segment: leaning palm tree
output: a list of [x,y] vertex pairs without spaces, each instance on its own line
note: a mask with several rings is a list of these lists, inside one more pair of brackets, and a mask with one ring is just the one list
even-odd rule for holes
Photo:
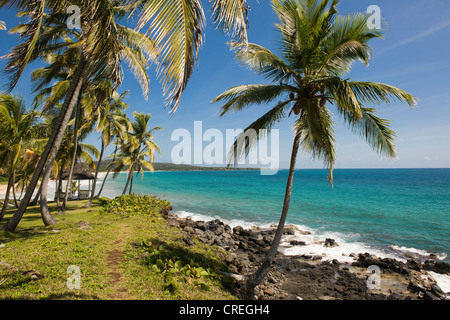
[[[44,170],[46,163],[52,163],[56,156],[74,108],[82,91],[83,84],[89,80],[101,78],[109,78],[116,86],[122,82],[122,61],[127,62],[143,88],[144,94],[148,95],[148,77],[145,70],[156,55],[154,42],[143,34],[118,23],[128,13],[121,1],[42,1],[9,1],[8,3],[26,11],[29,18],[28,22],[15,28],[15,32],[19,33],[21,42],[6,57],[8,61],[6,70],[10,75],[10,90],[14,87],[29,62],[46,56],[52,52],[63,53],[72,50],[77,50],[79,54],[76,66],[72,71],[69,79],[70,83],[62,105],[61,111],[28,187],[24,199],[14,215],[4,227],[9,231],[14,231],[22,217],[40,176]],[[66,21],[68,17],[65,10],[71,5],[76,5],[80,7],[83,19],[81,29],[71,31],[67,28]],[[73,43],[66,41],[68,37],[77,40]],[[7,1],[0,1],[0,6],[5,5]]]
[[[30,19],[29,23],[16,29],[20,34],[20,43],[6,56],[9,61],[5,69],[10,75],[9,90],[14,88],[29,62],[37,59],[53,50],[60,53],[68,47],[59,39],[67,39],[67,8],[73,5],[80,7],[81,30],[75,30],[68,36],[79,40],[69,47],[80,51],[80,59],[74,71],[58,121],[37,166],[21,205],[4,228],[10,231],[14,231],[22,217],[46,163],[52,162],[60,145],[71,114],[81,92],[84,80],[94,74],[109,78],[117,85],[122,82],[121,61],[125,59],[143,87],[144,93],[148,94],[148,77],[146,70],[150,60],[156,61],[165,92],[168,97],[167,102],[173,112],[177,109],[183,92],[186,87],[198,58],[199,49],[203,41],[204,15],[200,0],[189,1],[183,0],[117,0],[113,1],[99,0],[92,1],[70,0],[24,0],[0,0],[0,8],[7,5],[28,13]],[[246,0],[213,0],[214,21],[226,32],[234,35],[237,39],[246,41],[247,14],[248,8]],[[139,15],[138,30],[149,24],[148,32],[154,40],[146,35],[116,23],[121,19],[135,14]]]
[[[374,150],[385,156],[396,157],[394,142],[395,133],[389,128],[389,121],[377,117],[374,108],[367,106],[371,104],[390,103],[394,101],[407,102],[412,108],[418,100],[409,93],[389,85],[380,83],[351,81],[343,77],[349,72],[353,62],[361,61],[368,65],[372,52],[369,41],[375,38],[382,38],[382,33],[378,30],[369,30],[367,26],[368,16],[361,14],[339,15],[337,10],[338,0],[272,0],[272,6],[279,19],[276,28],[280,35],[280,57],[269,50],[256,44],[245,46],[234,44],[237,59],[244,65],[271,80],[272,84],[245,85],[232,88],[215,98],[212,102],[225,101],[221,115],[241,110],[253,104],[263,105],[277,101],[274,107],[251,124],[247,129],[261,130],[265,128],[269,132],[274,125],[287,118],[293,118],[294,141],[284,201],[281,216],[272,245],[259,270],[248,279],[247,288],[249,294],[264,279],[277,253],[289,207],[297,154],[300,148],[311,154],[313,159],[321,159],[329,170],[328,181],[333,184],[333,170],[336,158],[333,114],[330,108],[336,111],[353,132],[363,136]],[[229,154],[230,165],[254,147],[259,137],[246,137],[244,131],[236,140]]]

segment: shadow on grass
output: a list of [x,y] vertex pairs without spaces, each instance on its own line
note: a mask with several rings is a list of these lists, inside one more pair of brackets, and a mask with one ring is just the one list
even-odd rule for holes
[[[172,278],[177,277],[193,280],[194,283],[199,280],[206,279],[216,280],[230,293],[235,294],[235,279],[228,276],[229,270],[227,266],[220,259],[210,257],[203,253],[193,251],[193,250],[178,244],[169,244],[156,238],[152,238],[147,242],[138,245],[148,254],[141,255],[143,264],[147,267],[155,272],[163,273],[168,285],[168,289],[172,291],[172,286],[171,282]],[[204,284],[200,283],[203,290]]]
[[[39,236],[47,236],[57,234],[50,231],[53,229],[62,226],[57,224],[46,228],[41,218],[40,206],[32,206],[28,207],[19,224],[15,232],[8,232],[0,230],[0,243],[13,241],[17,239],[29,238]],[[48,202],[49,209],[53,216],[61,222],[62,219],[65,219],[70,217],[75,220],[77,215],[88,214],[94,211],[98,211],[102,209],[107,200],[106,198],[95,199],[90,208],[82,208],[88,202],[87,200],[73,201],[68,202],[65,214],[57,214],[59,211],[56,202]],[[8,209],[0,227],[1,228],[15,212],[15,208],[11,209]]]

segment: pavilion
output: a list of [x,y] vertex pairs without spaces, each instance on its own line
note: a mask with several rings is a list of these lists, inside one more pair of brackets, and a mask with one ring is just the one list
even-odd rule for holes
[[[91,185],[91,180],[95,180],[95,175],[91,172],[86,169],[81,163],[76,163],[72,175],[72,181],[78,181],[78,186],[77,191],[78,189],[77,199],[86,199],[90,198],[92,190],[93,182]],[[63,171],[61,176],[63,181],[67,181],[69,178],[69,174],[70,168],[68,168]],[[88,189],[82,189],[81,182],[88,180]],[[75,191],[71,194],[69,194],[69,199],[73,199],[75,195]],[[61,196],[64,198],[66,192],[62,192]]]

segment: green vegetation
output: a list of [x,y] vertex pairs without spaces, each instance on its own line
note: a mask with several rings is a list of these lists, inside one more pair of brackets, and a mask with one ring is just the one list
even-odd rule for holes
[[263,75],[271,84],[246,84],[229,89],[214,99],[213,102],[222,102],[221,116],[233,112],[237,112],[254,105],[273,104],[272,109],[255,119],[236,140],[230,151],[229,159],[232,163],[245,156],[258,140],[256,135],[250,138],[246,135],[247,130],[270,132],[275,125],[289,118],[293,125],[294,140],[283,208],[274,241],[263,265],[255,274],[248,287],[253,288],[262,282],[278,250],[289,207],[297,156],[300,148],[314,159],[323,161],[325,167],[329,169],[328,183],[333,184],[333,171],[336,160],[335,118],[332,111],[336,111],[344,123],[355,133],[364,138],[373,150],[384,156],[393,158],[397,155],[394,143],[395,132],[391,129],[389,120],[377,118],[376,109],[366,106],[385,104],[396,102],[405,102],[411,107],[415,106],[419,99],[405,91],[386,84],[363,81],[350,81],[348,77],[352,64],[359,61],[368,65],[372,56],[371,40],[382,37],[382,31],[368,28],[369,15],[363,14],[353,14],[341,15],[338,10],[339,0],[271,0],[272,7],[279,21],[275,26],[278,34],[278,54],[255,43],[232,43],[231,47],[241,65]]
[[[18,43],[2,58],[6,60],[4,72],[8,77],[6,87],[10,93],[15,88],[28,64],[35,61],[45,61],[45,66],[32,72],[33,89],[35,93],[33,112],[39,109],[46,115],[51,115],[52,125],[47,135],[42,137],[40,150],[32,150],[35,163],[32,173],[23,180],[23,201],[19,202],[14,199],[17,209],[4,228],[10,231],[15,231],[29,204],[35,191],[39,187],[41,213],[45,226],[53,225],[55,221],[46,202],[48,180],[68,129],[73,126],[73,156],[68,155],[64,162],[73,171],[78,149],[78,131],[92,131],[94,126],[102,133],[101,163],[104,148],[116,138],[123,141],[119,159],[124,165],[129,166],[130,179],[136,164],[138,171],[152,166],[153,156],[150,151],[155,147],[140,139],[129,139],[120,135],[128,122],[120,120],[124,94],[120,95],[114,90],[123,83],[123,64],[126,63],[141,87],[145,98],[149,97],[149,66],[155,63],[157,77],[161,80],[166,106],[174,113],[178,108],[181,98],[198,60],[206,21],[201,1],[188,2],[181,0],[143,1],[34,1],[0,1],[0,7],[8,6],[14,9],[21,22],[9,31],[18,36]],[[247,41],[247,7],[246,0],[239,1],[239,5],[233,0],[214,0],[212,4],[214,23],[239,41]],[[7,162],[0,153],[0,174],[8,170],[8,191],[15,188],[15,175],[19,157],[10,157]],[[74,5],[79,9],[80,16],[78,28],[69,27],[67,9]],[[61,214],[65,211],[69,190],[66,189],[64,203],[60,209]],[[149,114],[134,116],[137,120],[149,118]],[[126,26],[130,21],[137,21],[135,28]],[[6,29],[5,23],[0,20],[0,29]],[[104,122],[115,121],[112,128]],[[19,155],[21,150],[14,150],[14,155]],[[92,205],[93,197],[91,197],[87,207]],[[132,135],[138,133],[135,126]],[[0,140],[0,146],[8,145]],[[141,150],[141,144],[146,144],[145,148]],[[147,32],[140,31],[147,26]],[[149,163],[144,157],[151,157]],[[68,186],[71,180],[70,172]]]
[[[227,267],[220,261],[224,253],[220,248],[207,246],[197,240],[192,248],[184,243],[181,231],[168,225],[159,212],[170,207],[170,202],[149,196],[128,195],[111,200],[105,199],[95,199],[91,208],[83,208],[87,201],[69,201],[64,215],[57,216],[59,220],[54,226],[42,227],[39,207],[29,207],[18,228],[16,233],[0,231],[0,299],[236,299],[230,292],[233,282],[221,274]],[[81,289],[69,290],[66,285],[67,279],[72,275],[67,273],[67,268],[72,265],[79,266],[81,273]],[[55,203],[49,203],[50,209],[54,208]],[[13,210],[8,210],[7,215],[11,214]]]
[[[154,162],[153,165],[154,171],[224,171],[231,170],[229,171],[238,170],[259,170],[259,168],[239,168],[217,167],[213,167],[209,166],[209,167],[181,164],[166,163]],[[113,161],[109,159],[106,159],[101,162],[100,168],[100,172],[106,172],[108,169],[108,165]],[[151,171],[149,170],[144,168],[144,171]]]

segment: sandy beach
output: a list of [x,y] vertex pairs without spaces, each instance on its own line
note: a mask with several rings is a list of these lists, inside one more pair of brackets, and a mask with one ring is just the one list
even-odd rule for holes
[[[56,189],[56,181],[52,180],[51,179],[48,185],[48,190],[47,197],[48,201],[53,201]],[[0,199],[4,199],[7,187],[7,184],[4,184],[0,185]],[[98,177],[97,184],[97,186],[101,185],[106,174],[106,172],[101,172]],[[80,181],[80,184],[82,187],[87,189],[88,185],[89,185],[89,181]],[[66,183],[67,182],[63,181],[63,190],[65,190]],[[11,200],[12,196],[10,193],[10,198]],[[19,193],[15,195],[19,196]],[[92,186],[92,182],[91,180],[91,184]]]
[[0,198],[4,198],[6,192],[7,186],[7,184],[1,184],[0,187]]

